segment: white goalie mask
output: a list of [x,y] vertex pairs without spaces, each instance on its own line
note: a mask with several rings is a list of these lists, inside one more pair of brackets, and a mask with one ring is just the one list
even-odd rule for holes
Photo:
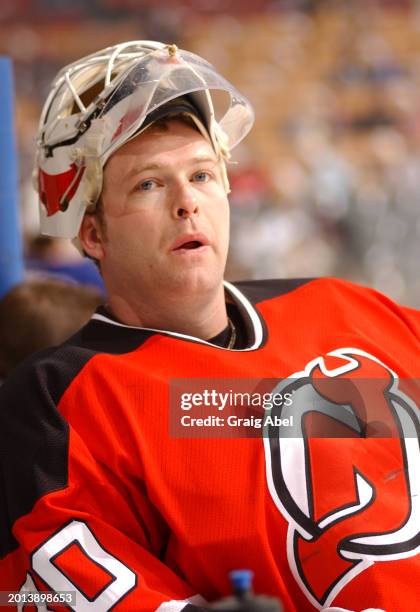
[[[226,157],[231,149],[243,139],[252,127],[254,115],[250,103],[207,62],[198,56],[171,45],[149,41],[133,41],[107,48],[67,66],[58,73],[42,111],[39,128],[34,176],[40,200],[41,233],[57,237],[72,238],[77,236],[85,211],[94,209],[101,192],[103,168],[110,156],[127,141],[139,133],[159,117],[159,109],[171,102],[173,112],[186,111],[192,118],[200,131],[209,139],[217,154]],[[224,92],[224,106],[219,110],[214,101],[215,91]]]

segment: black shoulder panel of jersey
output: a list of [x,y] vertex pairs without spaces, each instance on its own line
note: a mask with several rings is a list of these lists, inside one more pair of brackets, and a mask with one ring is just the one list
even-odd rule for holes
[[302,278],[300,279],[273,279],[250,281],[240,281],[232,283],[244,294],[253,305],[255,305],[263,301],[275,298],[287,294],[316,279],[313,278]]
[[140,346],[149,338],[157,333],[157,332],[105,322],[93,318],[89,323],[67,341],[65,346],[71,346],[91,351],[95,353],[120,354],[131,352]]
[[30,512],[36,502],[44,495],[67,486],[68,472],[68,426],[56,407],[67,388],[90,359],[100,353],[121,354],[135,349],[155,333],[126,328],[93,320],[60,347],[48,349],[34,355],[21,364],[0,388],[0,558],[17,548],[18,544],[13,535],[11,529],[16,520]]

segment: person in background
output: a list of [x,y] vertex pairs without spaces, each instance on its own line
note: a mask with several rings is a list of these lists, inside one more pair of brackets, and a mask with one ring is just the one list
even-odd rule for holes
[[77,285],[51,278],[34,277],[26,280],[13,287],[0,301],[0,380],[4,380],[16,367],[25,358],[42,349],[61,344],[87,322],[101,302],[101,294],[92,288]]
[[69,241],[44,235],[34,237],[28,241],[27,252],[25,260],[25,266],[29,273],[38,273],[46,275],[69,282],[75,282],[80,285],[87,286],[95,289],[105,297],[105,290],[102,277],[93,262],[86,258],[81,257],[80,254]]

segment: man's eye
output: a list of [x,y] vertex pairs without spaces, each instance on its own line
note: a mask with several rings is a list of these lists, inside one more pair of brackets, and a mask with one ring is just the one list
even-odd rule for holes
[[210,173],[209,173],[205,171],[201,171],[194,174],[194,180],[197,182],[207,182],[209,179],[210,181]]
[[151,180],[146,180],[139,183],[138,188],[138,190],[143,191],[150,191],[155,185],[156,184],[155,181]]

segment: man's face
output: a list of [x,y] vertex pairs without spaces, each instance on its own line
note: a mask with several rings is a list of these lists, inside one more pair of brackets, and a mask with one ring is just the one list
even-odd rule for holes
[[[101,268],[109,293],[125,299],[141,295],[143,300],[157,294],[191,295],[220,289],[227,255],[229,230],[229,207],[219,162],[213,148],[197,130],[179,121],[169,121],[165,131],[153,126],[137,137],[128,142],[112,155],[105,168],[102,198],[105,228],[96,222],[96,232],[99,238],[90,254],[100,260]],[[88,236],[86,216],[80,237]]]

